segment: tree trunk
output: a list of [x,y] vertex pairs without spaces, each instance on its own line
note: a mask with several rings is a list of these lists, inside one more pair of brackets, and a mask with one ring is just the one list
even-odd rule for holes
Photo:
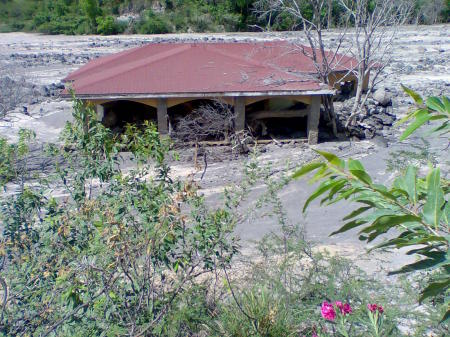
[[[355,97],[355,101],[353,106],[351,115],[350,116],[345,125],[345,127],[348,127],[352,122],[355,117],[358,113],[360,108],[361,97],[362,97],[364,81],[363,82],[364,76],[365,75],[358,75],[359,80],[357,82],[357,89]],[[364,74],[364,73],[365,72],[361,73]]]
[[327,22],[327,29],[331,29],[332,23],[332,4],[333,0],[328,0],[328,5]]
[[333,97],[330,95],[325,95],[323,98],[323,104],[326,112],[329,116],[329,119],[331,123],[332,127],[333,135],[337,136],[336,116],[335,114],[333,101]]

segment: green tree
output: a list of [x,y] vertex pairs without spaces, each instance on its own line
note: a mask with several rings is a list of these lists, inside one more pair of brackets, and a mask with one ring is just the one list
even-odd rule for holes
[[90,23],[91,27],[96,27],[97,23],[96,18],[101,15],[101,8],[99,7],[98,0],[81,0],[81,6]]

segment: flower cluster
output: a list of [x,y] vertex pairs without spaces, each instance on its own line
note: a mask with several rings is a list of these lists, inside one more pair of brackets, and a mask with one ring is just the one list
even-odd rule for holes
[[321,309],[321,313],[323,317],[324,318],[331,321],[334,321],[336,317],[336,313],[334,308],[332,304],[326,301],[325,300],[322,304]]
[[344,317],[346,315],[352,313],[352,309],[350,305],[347,303],[343,304],[342,302],[338,301],[336,301],[335,304],[339,309],[342,315],[343,313]]
[[333,304],[326,301],[325,300],[322,304],[321,309],[321,313],[323,318],[330,321],[334,321],[336,317],[336,313],[335,306],[343,316],[345,316],[351,313],[352,313],[352,309],[350,305],[346,302],[345,304],[340,301],[336,301],[333,306]]
[[[325,324],[320,325],[319,332],[324,335],[328,335],[326,328],[327,323],[333,325],[333,336],[343,335],[344,336],[350,336],[353,325],[350,314],[352,314],[353,310],[349,303],[344,303],[340,301],[330,302],[324,301],[321,306],[321,315],[326,320]],[[382,330],[384,308],[380,305],[374,303],[370,304],[367,304],[369,323],[376,332],[376,336],[381,336],[377,333]],[[312,331],[312,337],[318,337],[316,326],[313,326]]]
[[381,305],[373,304],[368,304],[367,307],[369,310],[370,311],[373,313],[377,311],[381,314],[385,311],[384,310],[382,306]]

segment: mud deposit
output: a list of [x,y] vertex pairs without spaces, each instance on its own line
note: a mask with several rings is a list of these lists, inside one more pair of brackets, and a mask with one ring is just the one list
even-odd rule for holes
[[[301,33],[219,34],[210,35],[198,34],[151,36],[140,35],[107,37],[91,36],[50,36],[20,33],[0,34],[0,80],[10,91],[0,91],[1,100],[9,102],[7,120],[0,123],[0,134],[14,140],[18,129],[24,127],[35,130],[40,143],[57,141],[59,133],[71,114],[71,103],[60,98],[61,80],[69,73],[94,58],[151,42],[187,40],[217,41],[226,40],[255,40],[279,38],[301,39]],[[382,84],[392,98],[392,107],[387,118],[401,117],[412,104],[400,88],[401,83],[425,95],[449,94],[450,25],[435,26],[410,26],[402,28],[393,47],[393,61],[386,70],[390,74]],[[353,232],[330,238],[328,234],[342,225],[341,219],[352,209],[349,205],[321,208],[315,203],[306,216],[301,215],[301,206],[313,188],[304,181],[293,181],[281,193],[289,221],[302,224],[305,228],[308,239],[316,241],[318,245],[354,258],[358,257],[365,268],[373,271],[387,259],[391,260],[390,268],[402,262],[403,257],[391,255],[377,255],[377,259],[366,257],[364,247]],[[371,134],[372,139],[357,141],[350,139],[339,141],[324,141],[316,147],[346,157],[360,158],[378,182],[392,181],[394,173],[388,171],[385,160],[398,151],[411,150],[411,144],[418,141],[417,137],[401,144],[397,140],[400,130],[385,127]],[[191,174],[198,180],[200,188],[212,205],[220,201],[220,193],[224,187],[240,182],[242,167],[247,158],[220,153],[221,149],[208,149],[208,167],[202,180],[203,167],[195,168],[192,160],[193,150],[180,151],[181,160],[172,164],[172,171],[175,176],[186,177]],[[259,146],[259,162],[263,165],[270,165],[276,174],[286,167],[292,169],[316,157],[310,147],[297,143],[274,143]],[[279,230],[275,219],[255,215],[238,226],[237,231],[245,248],[251,249],[251,241],[260,239],[269,232]],[[428,151],[435,152],[443,172],[448,173],[448,150],[442,140],[437,139],[430,143]],[[337,32],[329,32],[326,37],[331,42],[336,39]],[[336,104],[337,113],[344,113],[345,104]],[[257,188],[253,193],[255,197],[261,192]],[[247,205],[252,208],[251,198]],[[265,210],[260,210],[258,214],[263,214]],[[17,96],[16,101],[10,98]]]

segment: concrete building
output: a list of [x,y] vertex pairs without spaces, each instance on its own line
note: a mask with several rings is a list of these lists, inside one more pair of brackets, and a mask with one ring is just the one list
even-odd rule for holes
[[[310,144],[317,143],[320,114],[321,100],[324,95],[333,95],[335,89],[322,84],[315,76],[316,70],[310,58],[306,56],[309,48],[296,46],[284,41],[270,41],[272,42],[170,43],[152,43],[136,48],[93,60],[65,78],[66,86],[72,88],[78,98],[96,105],[99,118],[108,126],[120,121],[131,122],[140,118],[155,119],[161,134],[169,133],[172,127],[176,127],[176,115],[188,113],[201,103],[214,100],[218,100],[233,106],[236,115],[235,130],[241,130],[248,124],[265,126],[263,121],[274,119],[287,121],[292,125],[298,122],[305,126],[305,134]],[[337,88],[342,81],[356,81],[348,71],[357,65],[354,59],[344,56],[338,56],[331,79]]]

